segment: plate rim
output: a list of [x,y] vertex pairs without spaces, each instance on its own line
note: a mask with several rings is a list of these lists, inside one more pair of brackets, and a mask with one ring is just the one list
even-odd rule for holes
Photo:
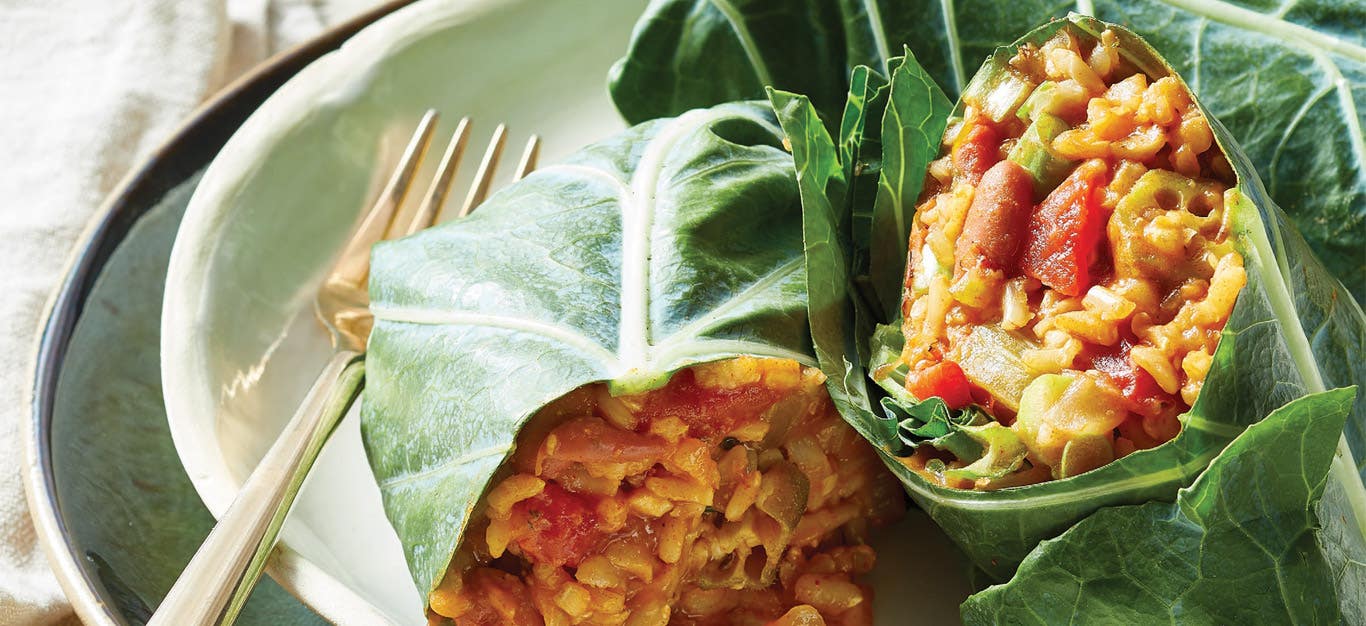
[[[115,607],[105,603],[109,593],[102,582],[83,566],[61,512],[51,452],[51,424],[56,402],[56,390],[77,321],[106,262],[134,224],[146,214],[150,204],[138,200],[162,196],[170,187],[158,186],[159,176],[181,174],[177,181],[201,169],[213,159],[177,161],[177,157],[199,143],[257,91],[266,91],[250,105],[251,112],[317,59],[328,56],[364,29],[416,1],[387,0],[334,26],[315,37],[276,54],[233,81],[195,109],[162,142],[124,176],[93,213],[72,246],[58,282],[43,306],[39,330],[30,352],[30,385],[23,390],[30,413],[29,419],[20,420],[20,436],[24,450],[20,469],[28,508],[37,539],[62,590],[80,620],[87,624],[114,626],[125,623]],[[306,606],[330,619],[315,607],[293,594]],[[193,164],[192,172],[182,171]]]

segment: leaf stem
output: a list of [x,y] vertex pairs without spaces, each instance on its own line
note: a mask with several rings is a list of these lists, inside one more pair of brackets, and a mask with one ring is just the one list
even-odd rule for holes
[[1361,476],[1357,471],[1353,462],[1354,458],[1345,436],[1341,436],[1339,440],[1334,458],[1330,467],[1329,476],[1334,477],[1343,484],[1349,507],[1355,518],[1357,531],[1366,537],[1366,487]]
[[1166,4],[1217,21],[1264,35],[1275,40],[1291,40],[1366,64],[1366,48],[1285,20],[1237,6],[1222,0],[1161,0]]

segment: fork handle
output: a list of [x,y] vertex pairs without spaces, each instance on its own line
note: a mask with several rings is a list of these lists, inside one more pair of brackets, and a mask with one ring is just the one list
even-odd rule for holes
[[324,368],[293,417],[255,469],[148,622],[149,626],[204,626],[234,622],[254,587],[276,542],[282,524],[305,479],[327,441],[364,386],[364,355],[354,351],[339,349]]

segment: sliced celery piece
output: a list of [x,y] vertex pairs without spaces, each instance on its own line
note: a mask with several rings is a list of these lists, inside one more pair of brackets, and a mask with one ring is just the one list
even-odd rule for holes
[[957,361],[969,380],[992,395],[999,404],[1013,411],[1018,411],[1021,396],[1026,386],[1035,378],[1035,374],[1021,360],[1021,353],[1032,346],[1029,342],[995,326],[975,326],[972,332],[961,345]]
[[1114,448],[1108,437],[1098,435],[1078,436],[1071,440],[1064,447],[1059,465],[1053,469],[1054,475],[1060,479],[1083,473],[1102,466],[1114,460]]
[[1017,117],[1023,121],[1028,122],[1033,120],[1036,112],[1046,113],[1048,109],[1048,104],[1055,96],[1057,85],[1054,81],[1047,81],[1037,86],[1017,111]]
[[964,101],[976,107],[995,123],[999,123],[1005,120],[1016,111],[1035,88],[1035,84],[1012,69],[1008,63],[1009,57],[1002,53],[997,53],[987,60],[965,89],[962,97]]
[[1058,185],[1075,166],[1075,162],[1059,156],[1051,147],[1052,140],[1069,128],[1068,124],[1058,117],[1045,113],[1039,113],[1012,149],[1007,158],[1023,167],[1034,178],[1036,195],[1042,197]]
[[1037,378],[1025,388],[1014,428],[1034,456],[1051,467],[1054,478],[1063,478],[1091,470],[1113,460],[1113,448],[1108,435],[1127,415],[1115,396],[1084,375],[1048,374]]
[[977,426],[963,426],[959,429],[983,447],[984,453],[972,463],[961,468],[944,471],[946,477],[974,480],[982,478],[997,479],[1020,469],[1028,450],[1015,431],[997,422],[992,422]]

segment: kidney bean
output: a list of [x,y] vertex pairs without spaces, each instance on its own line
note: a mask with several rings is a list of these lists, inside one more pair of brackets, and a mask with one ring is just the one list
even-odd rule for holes
[[1026,233],[1026,229],[1032,209],[1033,179],[1027,171],[1013,161],[1005,160],[997,163],[986,171],[976,189],[974,197],[966,216],[962,233],[956,244],[957,274],[979,264],[989,269],[1010,270],[1014,265]]

